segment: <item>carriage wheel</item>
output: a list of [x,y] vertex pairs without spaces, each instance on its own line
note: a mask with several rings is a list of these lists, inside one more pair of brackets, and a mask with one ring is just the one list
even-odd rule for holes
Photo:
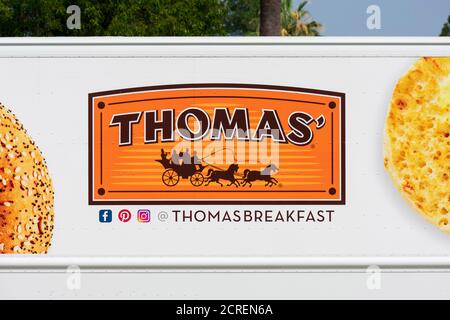
[[194,173],[190,178],[190,181],[192,185],[197,187],[202,185],[204,181],[204,177],[201,173],[197,172],[198,173]]
[[174,186],[179,182],[180,178],[176,171],[175,171],[172,169],[167,169],[162,175],[162,179],[163,183],[167,186]]

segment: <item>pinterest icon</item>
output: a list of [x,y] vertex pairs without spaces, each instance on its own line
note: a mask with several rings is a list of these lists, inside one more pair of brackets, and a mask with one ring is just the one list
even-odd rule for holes
[[119,210],[118,217],[121,222],[127,222],[131,220],[131,213],[130,211],[126,209]]

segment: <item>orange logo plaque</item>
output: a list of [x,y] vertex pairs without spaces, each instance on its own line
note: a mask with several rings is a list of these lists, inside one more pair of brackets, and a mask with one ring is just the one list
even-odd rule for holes
[[192,84],[146,87],[94,93],[89,94],[89,204],[96,204],[341,204],[345,204],[345,153],[344,146],[345,132],[344,125],[345,97],[343,93],[301,88],[259,85],[233,84]]

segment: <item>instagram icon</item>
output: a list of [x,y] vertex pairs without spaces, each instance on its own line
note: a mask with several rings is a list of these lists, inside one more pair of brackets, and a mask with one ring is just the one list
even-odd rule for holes
[[137,213],[138,222],[142,223],[146,223],[150,222],[150,211],[147,209],[139,209]]

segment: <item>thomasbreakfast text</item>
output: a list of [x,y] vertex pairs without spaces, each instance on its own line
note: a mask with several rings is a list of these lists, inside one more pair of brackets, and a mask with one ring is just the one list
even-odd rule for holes
[[188,222],[197,222],[201,223],[206,222],[235,223],[331,223],[335,211],[330,209],[309,210],[299,209],[272,210],[268,209],[236,210],[202,210],[196,209],[194,210],[172,210],[173,221],[177,223]]

